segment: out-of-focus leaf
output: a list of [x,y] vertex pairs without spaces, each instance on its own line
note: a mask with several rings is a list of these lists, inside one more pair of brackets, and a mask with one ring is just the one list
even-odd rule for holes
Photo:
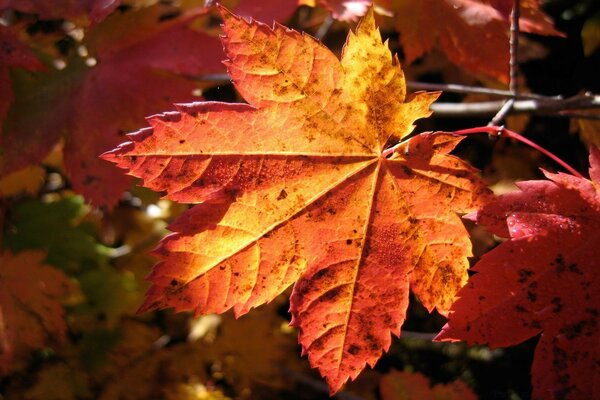
[[119,6],[122,0],[54,0],[50,1],[46,0],[0,0],[0,11],[10,8],[23,12],[37,14],[40,19],[68,19],[87,18],[92,22],[97,23],[105,18]]
[[32,165],[4,177],[0,178],[0,197],[7,197],[25,193],[27,194],[34,195],[39,191],[44,182],[45,171],[41,166]]
[[440,383],[431,387],[427,378],[423,374],[419,373],[393,371],[382,377],[380,384],[380,392],[382,400],[476,400],[477,397],[467,385],[460,381],[456,381],[445,385]]
[[589,57],[593,54],[600,45],[600,12],[599,12],[585,22],[582,29],[581,34],[582,42],[585,55]]
[[167,108],[175,100],[195,100],[193,92],[199,86],[189,77],[205,73],[222,71],[222,48],[217,39],[189,26],[199,14],[196,10],[177,16],[178,8],[157,4],[151,7],[114,14],[87,32],[82,43],[90,57],[84,58],[74,53],[69,56],[66,68],[53,74],[21,75],[16,85],[15,96],[0,142],[4,150],[4,165],[0,170],[5,174],[41,160],[61,137],[65,138],[64,156],[67,175],[75,191],[83,194],[96,205],[114,206],[131,181],[96,156],[121,142],[123,133],[140,124],[145,116]]
[[[70,400],[91,399],[93,396],[88,386],[87,377],[83,370],[76,370],[63,363],[51,364],[42,369],[35,377],[36,380],[32,387],[24,391],[24,393],[16,393],[13,399],[32,400]],[[7,400],[11,400],[10,396]]]
[[0,374],[10,371],[13,359],[25,360],[27,355],[31,350],[54,344],[64,339],[67,328],[64,318],[64,311],[60,303],[77,292],[76,287],[63,272],[43,263],[45,254],[41,252],[29,251],[13,254],[9,250],[0,254]]
[[84,313],[97,313],[101,319],[105,319],[110,326],[114,324],[122,314],[134,314],[143,297],[143,293],[133,273],[126,271],[118,271],[111,267],[107,266],[100,267],[86,271],[78,275],[78,279],[87,301],[79,307],[78,311]]
[[[42,69],[42,65],[31,50],[25,44],[21,42],[16,31],[13,29],[0,24],[0,86],[2,89],[0,92],[0,135],[2,132],[2,126],[10,105],[13,100],[13,93],[10,72],[10,68],[22,68],[31,71]],[[0,158],[2,154],[0,146]],[[0,2],[0,12],[2,7]]]
[[83,197],[68,195],[56,201],[45,202],[41,200],[30,200],[16,205],[11,211],[11,216],[7,219],[4,237],[5,245],[15,251],[20,251],[26,249],[39,249],[47,252],[46,262],[71,273],[99,265],[104,264],[110,249],[99,243],[95,236],[94,227],[83,219],[89,213],[90,209],[84,202]]

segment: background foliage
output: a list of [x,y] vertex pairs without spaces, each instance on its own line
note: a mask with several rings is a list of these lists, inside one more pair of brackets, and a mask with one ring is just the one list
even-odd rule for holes
[[[135,315],[148,284],[143,280],[155,261],[148,253],[167,232],[166,225],[187,207],[160,199],[157,194],[136,187],[96,156],[122,142],[124,133],[144,125],[143,116],[172,108],[171,103],[200,99],[231,101],[240,100],[231,85],[219,75],[224,73],[217,15],[197,1],[65,1],[50,10],[39,2],[0,1],[0,117],[3,121],[0,133],[0,288],[15,292],[12,312],[38,336],[31,338],[6,337],[4,324],[11,309],[0,302],[0,399],[124,399],[327,398],[327,388],[299,355],[296,332],[287,326],[288,306],[285,295],[236,321],[232,315],[194,317],[167,311]],[[430,315],[412,299],[405,330],[373,371],[367,371],[336,396],[348,399],[389,399],[391,386],[397,393],[428,384],[424,377],[397,374],[394,370],[421,372],[435,385],[461,380],[481,398],[530,399],[529,372],[536,338],[509,349],[494,349],[429,341],[445,322],[440,315]],[[522,86],[538,94],[571,96],[585,91],[600,92],[597,75],[600,65],[600,6],[594,0],[549,0],[543,7],[564,37],[524,34],[519,61]],[[496,193],[506,191],[514,181],[541,177],[538,167],[556,170],[556,166],[535,151],[503,138],[493,141],[480,137],[463,141],[458,151],[479,168]],[[587,168],[586,143],[600,144],[600,126],[597,121],[534,114],[511,114],[505,124],[542,145],[584,173]],[[398,26],[391,18],[379,16],[383,36],[390,39],[391,50],[414,63],[403,66],[409,80],[503,88],[503,75],[462,65],[438,47],[419,57],[408,53]],[[326,26],[325,44],[339,53],[352,22],[326,19],[333,12],[340,19],[350,20],[325,1],[296,7],[296,2],[258,2],[230,1],[225,5],[262,21],[278,20],[293,28],[320,35]],[[434,117],[419,125],[418,130],[451,130],[487,124],[489,117]],[[470,227],[477,257],[494,245],[494,238],[478,227]],[[489,100],[488,95],[444,93],[439,101],[461,103]],[[19,288],[24,283],[44,294],[44,300],[29,300]],[[8,274],[9,265],[24,276]]]

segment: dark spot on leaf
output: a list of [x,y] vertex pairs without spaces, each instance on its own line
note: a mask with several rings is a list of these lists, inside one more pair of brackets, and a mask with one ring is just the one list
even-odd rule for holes
[[553,313],[557,314],[558,313],[563,309],[563,305],[561,299],[558,297],[554,297],[551,301],[551,302],[553,306],[553,310],[552,308]]
[[360,347],[356,345],[352,344],[348,349],[348,353],[352,354],[350,355],[355,355],[359,353],[360,351]]
[[570,272],[577,273],[575,274],[582,275],[583,273],[579,268],[577,264],[570,264],[568,268]]
[[286,198],[287,198],[288,194],[284,189],[282,189],[279,194],[277,198],[277,200],[282,200]]
[[91,175],[86,175],[86,176],[83,181],[84,186],[85,185],[89,185],[95,182],[97,182],[101,180],[99,177]]
[[343,289],[342,287],[337,287],[326,292],[322,295],[321,296],[319,300],[323,302],[329,302],[335,300],[341,293]]
[[352,244],[352,239],[348,239],[345,241],[347,242],[345,243],[349,245]]
[[533,271],[529,269],[522,269],[518,271],[519,277],[518,281],[519,283],[523,283],[527,282],[532,275],[533,275]]

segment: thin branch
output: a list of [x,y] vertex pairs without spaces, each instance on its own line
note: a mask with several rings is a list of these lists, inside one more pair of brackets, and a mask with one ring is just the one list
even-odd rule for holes
[[[494,89],[482,87],[456,84],[445,84],[431,83],[411,81],[407,81],[406,83],[408,90],[425,90],[440,91],[464,94],[481,94],[509,98],[513,97],[513,94],[507,90]],[[226,83],[230,81],[230,76],[226,73],[216,73],[189,77],[192,79],[202,82]],[[520,99],[535,99],[539,100],[552,99],[558,99],[562,97],[558,96],[545,96],[537,94],[523,93],[516,97]]]
[[500,109],[494,116],[490,122],[487,124],[490,126],[496,126],[500,124],[505,118],[513,107],[515,102],[515,101],[514,97],[510,99],[506,100]]
[[335,20],[330,16],[328,16],[324,21],[317,31],[314,37],[322,41],[329,31]]
[[514,2],[511,14],[511,20],[509,46],[510,57],[509,62],[509,90],[512,95],[512,97],[504,103],[488,124],[488,126],[496,126],[501,124],[511,110],[518,95],[519,90],[518,81],[518,63],[519,35],[520,31],[519,27],[520,7],[520,0],[514,0]]
[[[600,95],[587,93],[567,98],[559,96],[546,96],[535,94],[518,94],[509,111],[516,113],[525,113],[547,115],[557,117],[573,117],[587,119],[600,119],[599,115],[587,114],[573,114],[568,110],[595,109],[600,109]],[[434,103],[431,107],[437,117],[492,117],[507,103],[503,100],[490,101],[467,103]],[[407,81],[407,87],[412,90],[439,90],[457,93],[463,93],[484,94],[508,98],[514,97],[510,91],[452,84],[439,84]],[[230,77],[225,72],[215,74],[208,74],[196,77],[194,79],[205,82],[226,83],[230,82]]]
[[[465,94],[482,94],[501,97],[510,98],[515,97],[513,93],[508,90],[493,89],[489,88],[456,84],[442,84],[407,81],[406,83],[409,90],[431,90]],[[555,99],[561,97],[551,96],[546,96],[535,94],[522,93],[524,94],[518,94],[517,98],[522,99],[536,99],[540,100],[547,99]]]
[[[519,113],[539,114],[557,117],[569,117],[568,110],[596,109],[600,109],[600,95],[587,93],[583,95],[578,95],[564,99],[562,98],[549,98],[542,100],[516,100],[512,106],[512,112]],[[495,115],[500,108],[504,105],[505,101],[484,101],[486,102],[463,103],[435,103],[430,107],[434,112],[434,116],[445,117],[486,117]],[[578,114],[577,118],[597,119],[597,116],[588,114]]]
[[510,77],[509,90],[516,98],[519,90],[518,79],[518,61],[519,41],[520,27],[519,29],[520,7],[520,0],[515,0],[511,14],[510,39],[509,43],[510,45],[510,63],[509,61],[510,72],[509,79]]

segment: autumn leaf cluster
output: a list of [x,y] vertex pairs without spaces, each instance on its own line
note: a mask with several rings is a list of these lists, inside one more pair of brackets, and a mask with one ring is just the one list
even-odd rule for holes
[[[538,337],[531,369],[532,398],[593,398],[600,388],[600,356],[596,334],[600,293],[596,252],[600,222],[600,152],[589,146],[589,180],[577,172],[535,174],[541,158],[525,153],[532,172],[523,174],[516,146],[499,172],[519,182],[509,191],[498,175],[498,155],[483,163],[485,179],[465,158],[465,137],[451,132],[421,132],[428,121],[440,91],[410,93],[408,75],[434,71],[496,88],[509,82],[509,27],[513,2],[506,0],[374,1],[229,1],[217,2],[70,1],[53,8],[39,2],[0,0],[4,22],[0,27],[0,207],[0,373],[5,377],[0,388],[10,398],[47,398],[52,391],[60,398],[146,398],[157,393],[166,399],[296,396],[295,385],[309,381],[316,391],[323,390],[300,359],[292,358],[295,335],[310,364],[325,378],[330,395],[377,363],[419,311],[434,312],[436,340],[470,352],[454,342],[504,348]],[[462,381],[431,386],[423,374],[393,371],[372,373],[374,383],[349,386],[368,398],[476,398]],[[536,1],[520,2],[520,32],[563,37]],[[312,36],[272,21],[287,22],[317,35],[341,33],[337,54]],[[594,123],[580,122],[581,137],[594,144]],[[193,314],[162,313],[167,307]],[[455,373],[443,382],[465,377]]]

